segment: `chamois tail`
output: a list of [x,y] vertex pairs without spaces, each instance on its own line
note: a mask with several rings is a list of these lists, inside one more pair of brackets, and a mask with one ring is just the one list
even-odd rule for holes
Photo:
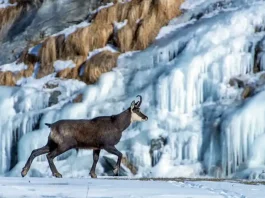
[[50,128],[52,124],[45,123],[45,125],[46,125]]

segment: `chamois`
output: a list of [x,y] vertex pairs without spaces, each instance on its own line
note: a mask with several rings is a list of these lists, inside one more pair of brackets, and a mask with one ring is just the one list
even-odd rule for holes
[[115,167],[113,171],[115,175],[119,174],[120,165],[122,157],[122,153],[115,148],[115,145],[119,143],[123,131],[129,127],[132,122],[139,121],[147,121],[149,118],[140,111],[140,107],[142,102],[142,96],[136,96],[141,99],[136,103],[132,100],[131,106],[127,109],[119,114],[115,115],[98,117],[88,120],[60,120],[54,123],[45,125],[51,128],[47,144],[43,147],[32,151],[32,152],[21,172],[22,177],[26,176],[35,157],[47,153],[47,159],[53,176],[60,178],[63,176],[57,170],[53,161],[54,158],[71,149],[93,149],[93,164],[90,171],[90,176],[93,178],[97,178],[95,171],[96,165],[98,161],[101,149],[103,149],[112,154],[119,156]]

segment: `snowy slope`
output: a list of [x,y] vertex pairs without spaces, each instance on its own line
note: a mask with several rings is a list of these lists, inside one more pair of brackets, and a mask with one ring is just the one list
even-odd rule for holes
[[[255,96],[242,100],[241,96],[243,89],[229,85],[229,80],[234,77],[239,76],[255,81],[258,77],[254,73],[254,65],[256,56],[255,46],[265,37],[265,1],[246,1],[240,0],[228,1],[223,8],[214,8],[216,1],[201,1],[196,5],[192,6],[195,1],[186,1],[186,13],[177,19],[173,19],[167,27],[162,28],[155,42],[144,51],[132,52],[121,55],[118,61],[118,66],[111,72],[103,74],[95,85],[86,86],[82,83],[75,81],[60,81],[51,75],[39,80],[32,78],[24,79],[20,82],[23,88],[18,92],[8,88],[3,92],[4,98],[10,97],[10,101],[5,100],[0,107],[3,112],[8,112],[9,118],[1,116],[1,143],[0,174],[15,176],[19,176],[22,167],[33,149],[43,146],[46,142],[49,130],[44,124],[54,122],[60,119],[73,119],[92,118],[96,116],[117,114],[130,106],[136,95],[141,94],[143,98],[142,110],[149,116],[149,122],[133,124],[123,135],[122,141],[117,146],[123,153],[139,170],[137,176],[170,177],[198,177],[204,175],[219,177],[259,178],[264,179],[265,148],[262,144],[265,140],[265,109],[263,102],[265,98],[264,85],[260,86]],[[65,156],[56,162],[59,170],[65,177],[81,177],[87,175],[92,162],[91,151],[82,151],[77,154],[73,151],[71,157]],[[44,84],[51,80],[57,83],[63,94],[59,98],[60,102],[55,106],[47,107],[47,98],[42,96],[50,95],[50,91],[44,88]],[[10,172],[11,144],[13,137],[13,133],[23,122],[23,127],[17,135],[21,138],[18,149],[19,153],[17,165]],[[51,175],[44,155],[36,159],[29,173],[30,176],[44,176]],[[151,152],[151,141],[163,139],[167,141],[158,148]],[[40,121],[40,130],[34,130],[36,117],[28,117],[24,115],[35,115],[34,111],[38,115],[43,114]],[[75,104],[68,103],[80,92],[84,94],[83,102]],[[99,164],[97,168],[97,174],[105,175],[103,165]],[[261,71],[265,70],[264,61],[264,54],[260,53]],[[58,69],[70,66],[59,63]],[[27,96],[28,91],[33,93],[36,97]],[[197,16],[200,12],[206,10],[205,15]],[[18,102],[22,107],[16,110]],[[24,103],[29,108],[23,109]]]
[[174,181],[148,181],[126,180],[120,180],[98,179],[94,180],[90,179],[65,179],[35,178],[26,179],[10,178],[0,178],[0,196],[7,198],[28,197],[32,198],[45,197],[83,198],[111,198],[144,198],[188,198],[222,198],[226,197],[237,198],[264,198],[265,185],[251,185],[241,184],[234,182],[221,182],[199,181],[184,181],[180,182]]

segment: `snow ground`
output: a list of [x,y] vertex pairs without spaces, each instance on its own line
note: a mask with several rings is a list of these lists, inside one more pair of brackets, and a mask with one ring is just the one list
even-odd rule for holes
[[96,179],[85,178],[81,179],[66,179],[44,178],[12,178],[0,178],[0,198],[7,198],[30,197],[38,198],[36,197],[53,197],[74,198],[74,197],[83,198],[138,198],[142,197],[147,198],[225,198],[223,197],[232,198],[260,198],[264,197],[265,185],[250,185],[232,182],[197,181],[159,181],[119,180],[108,179],[104,178]]

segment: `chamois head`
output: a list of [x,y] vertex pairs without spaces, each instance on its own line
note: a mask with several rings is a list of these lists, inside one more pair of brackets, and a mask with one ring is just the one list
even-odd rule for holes
[[132,102],[131,105],[130,109],[131,113],[131,122],[140,121],[147,121],[148,119],[149,118],[140,111],[140,107],[142,102],[142,96],[138,95],[137,97],[141,98],[139,99],[141,100],[135,103],[135,101]]

